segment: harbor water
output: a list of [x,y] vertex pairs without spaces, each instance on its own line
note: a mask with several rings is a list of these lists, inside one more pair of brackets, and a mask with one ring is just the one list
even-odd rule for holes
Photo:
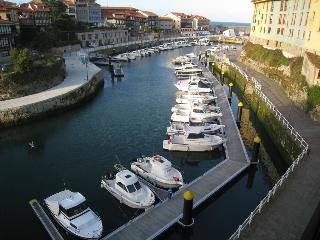
[[[24,125],[0,131],[0,157],[1,161],[0,176],[1,197],[0,222],[1,238],[6,239],[50,239],[27,202],[34,197],[41,201],[47,197],[66,188],[81,192],[87,199],[89,206],[101,216],[104,228],[104,235],[111,232],[139,214],[140,212],[122,205],[106,191],[100,188],[101,175],[112,170],[114,164],[119,163],[128,167],[131,161],[142,154],[147,155],[160,154],[167,158],[183,172],[185,182],[189,182],[219,163],[223,160],[223,153],[219,150],[209,153],[170,153],[162,150],[162,143],[171,113],[170,108],[175,105],[176,91],[174,84],[175,77],[170,60],[180,55],[202,50],[198,46],[159,53],[153,56],[139,59],[122,65],[126,77],[116,79],[112,78],[110,72],[105,68],[105,85],[91,101],[69,111]],[[241,130],[249,155],[253,137],[258,133],[263,139],[260,157],[260,163],[240,176],[220,193],[212,197],[209,202],[195,212],[195,224],[192,231],[186,232],[175,226],[160,238],[165,239],[226,239],[259,203],[279,176],[285,171],[286,167],[270,140],[249,110],[244,110]],[[238,100],[237,95],[233,93],[232,108],[236,115]],[[60,229],[65,239],[73,239]],[[32,140],[36,148],[30,148],[29,144]]]

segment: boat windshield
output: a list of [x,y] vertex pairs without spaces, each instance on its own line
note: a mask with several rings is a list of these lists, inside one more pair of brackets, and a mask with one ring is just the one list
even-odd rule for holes
[[193,112],[196,113],[204,113],[204,111],[200,109],[193,109]]
[[76,206],[69,209],[64,209],[66,208],[61,207],[61,211],[70,218],[83,212],[87,209],[88,209],[88,207],[85,202],[82,203]]
[[137,191],[141,189],[141,186],[139,182],[137,181],[134,185]]
[[204,134],[202,133],[197,134],[199,133],[191,133],[188,135],[188,139],[195,139],[204,138]]
[[127,187],[129,193],[132,193],[136,191],[136,190],[133,184],[129,185]]

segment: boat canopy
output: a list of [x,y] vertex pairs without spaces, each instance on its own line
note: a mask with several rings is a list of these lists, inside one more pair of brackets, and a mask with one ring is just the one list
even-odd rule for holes
[[124,185],[126,186],[136,183],[138,180],[137,176],[130,171],[128,170],[123,170],[119,172],[116,175],[116,181],[117,183],[120,182]]
[[86,201],[85,197],[80,193],[78,192],[72,192],[69,190],[65,190],[51,196],[46,199],[45,200],[46,203],[51,210],[52,210],[54,214],[58,214],[59,212],[59,206],[63,207],[65,209],[69,209],[74,207]]

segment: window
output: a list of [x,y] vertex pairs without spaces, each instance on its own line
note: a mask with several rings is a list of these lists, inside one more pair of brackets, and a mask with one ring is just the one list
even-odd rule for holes
[[305,25],[307,25],[309,14],[309,12],[307,12],[306,20],[305,21]]
[[88,209],[88,207],[85,202],[82,203],[76,206],[69,209],[66,209],[61,206],[61,210],[67,217],[72,218],[74,216],[79,214],[83,212],[87,209]]
[[311,31],[309,31],[308,38],[309,41],[311,38]]
[[129,193],[132,193],[136,191],[136,190],[133,184],[129,185],[127,187]]
[[125,185],[120,182],[117,182],[117,185],[121,187],[123,190],[127,192],[127,190],[125,186],[123,186]]
[[279,36],[280,32],[280,28],[277,28],[277,33]]
[[139,182],[137,181],[134,185],[137,191],[141,189],[141,186]]
[[268,30],[268,34],[272,33],[271,32],[271,27],[269,27]]

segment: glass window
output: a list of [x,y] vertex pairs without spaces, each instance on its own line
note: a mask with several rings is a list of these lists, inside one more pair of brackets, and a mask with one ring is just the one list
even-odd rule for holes
[[117,185],[120,186],[123,190],[127,192],[127,190],[125,186],[120,182],[117,182]]
[[133,184],[129,185],[127,187],[129,193],[132,193],[136,191],[136,190]]
[[69,209],[65,209],[62,207],[61,206],[61,211],[64,213],[70,218],[83,212],[87,209],[88,209],[88,207],[85,202],[82,203],[76,206]]
[[137,181],[134,185],[137,191],[142,188],[141,187],[141,186],[139,182]]

